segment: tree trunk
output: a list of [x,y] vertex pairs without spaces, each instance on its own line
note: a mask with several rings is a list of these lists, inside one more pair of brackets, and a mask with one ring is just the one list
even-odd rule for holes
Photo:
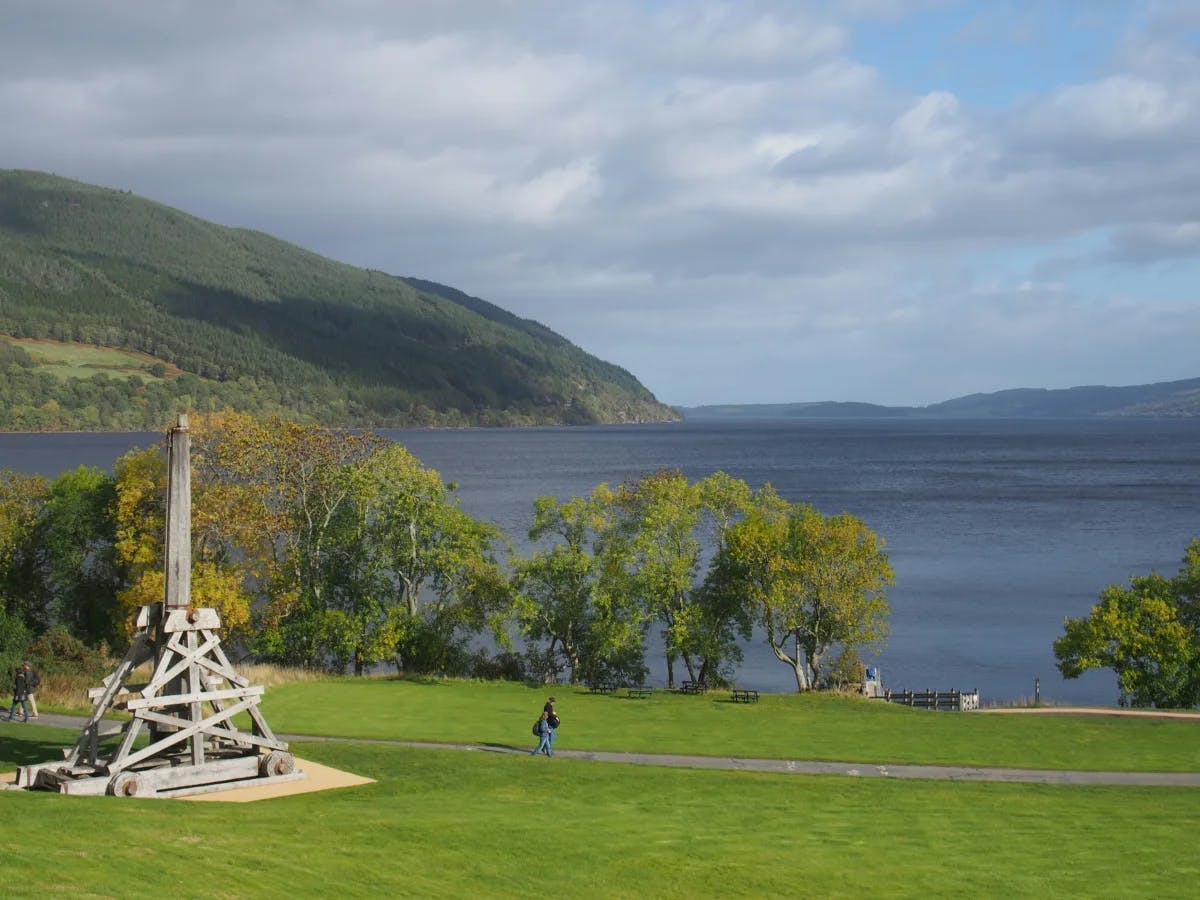
[[669,653],[666,658],[668,689],[674,689],[674,684],[673,663],[674,661],[672,656]]
[[787,664],[792,668],[796,679],[798,692],[804,692],[808,686],[807,673],[803,656],[798,647],[795,658],[788,655],[785,649],[785,643],[789,635],[784,635],[781,641],[777,643],[773,634],[768,634],[768,642],[770,647],[778,660]]
[[797,631],[794,636],[795,640],[795,655],[793,663],[795,670],[798,687],[798,691],[803,692],[812,688],[812,683],[809,679],[808,662],[806,654],[802,645],[799,632]]

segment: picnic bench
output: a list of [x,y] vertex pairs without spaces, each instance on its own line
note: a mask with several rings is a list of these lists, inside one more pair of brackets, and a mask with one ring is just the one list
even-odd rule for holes
[[629,698],[637,698],[642,699],[650,697],[653,691],[653,687],[641,686],[629,686],[626,695]]
[[698,694],[706,692],[708,687],[705,681],[694,681],[686,680],[682,682],[679,690],[684,693],[693,694]]
[[731,702],[757,703],[759,699],[759,693],[757,690],[735,689],[731,689]]
[[611,694],[615,692],[617,685],[613,682],[606,681],[604,682],[596,682],[589,684],[588,689],[590,693],[601,694]]

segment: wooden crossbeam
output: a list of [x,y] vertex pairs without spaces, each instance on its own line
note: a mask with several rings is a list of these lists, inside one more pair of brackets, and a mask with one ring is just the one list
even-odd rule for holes
[[[153,694],[162,689],[168,682],[182,674],[195,659],[211,651],[213,647],[219,646],[219,638],[213,636],[194,650],[178,646],[174,637],[165,649],[175,653],[182,658],[165,670],[161,669],[155,673],[149,685],[142,691],[143,695]],[[165,651],[163,659],[168,658]],[[160,667],[163,665],[160,659]]]
[[[208,736],[222,737],[235,743],[281,750],[287,750],[287,743],[274,738],[257,735],[235,729],[227,729],[215,724],[206,727],[203,733]],[[169,727],[184,728],[189,725],[189,720],[151,711],[144,711],[139,714],[139,718]]]
[[146,698],[131,700],[126,703],[126,709],[133,710],[178,705],[217,700],[237,699],[252,696],[261,696],[265,689],[260,686],[254,686],[220,690],[205,690],[184,694],[162,695]]

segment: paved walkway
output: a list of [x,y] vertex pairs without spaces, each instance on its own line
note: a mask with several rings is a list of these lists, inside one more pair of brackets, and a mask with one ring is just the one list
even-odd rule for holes
[[[788,775],[795,774],[837,775],[850,777],[1053,784],[1200,787],[1200,772],[1122,772],[1027,769],[931,765],[890,765],[874,763],[727,757],[674,754],[659,754],[560,749],[555,752],[558,758],[588,760],[600,762],[763,772]],[[371,739],[291,734],[280,734],[280,738],[291,743],[314,743],[347,742],[409,747],[528,755],[530,749],[494,744],[469,744]],[[85,721],[82,717],[43,714],[34,724],[81,729]],[[537,763],[550,762],[543,757]]]

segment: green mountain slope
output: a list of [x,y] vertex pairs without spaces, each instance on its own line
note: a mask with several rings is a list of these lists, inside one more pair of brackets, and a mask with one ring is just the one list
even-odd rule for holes
[[1184,380],[1123,387],[1085,386],[1062,389],[1017,389],[969,395],[922,407],[892,407],[861,403],[820,402],[785,404],[712,405],[680,409],[686,419],[731,418],[883,418],[912,417],[935,418],[1069,418],[1106,416],[1200,417],[1200,378]]
[[547,328],[445,286],[340,264],[258,232],[222,227],[130,194],[35,172],[0,170],[0,336],[62,344],[113,348],[147,356],[160,365],[102,368],[89,376],[52,367],[32,343],[0,343],[0,429],[93,428],[157,428],[179,409],[233,408],[257,414],[277,412],[341,426],[578,424],[678,419],[626,370],[591,356]]

